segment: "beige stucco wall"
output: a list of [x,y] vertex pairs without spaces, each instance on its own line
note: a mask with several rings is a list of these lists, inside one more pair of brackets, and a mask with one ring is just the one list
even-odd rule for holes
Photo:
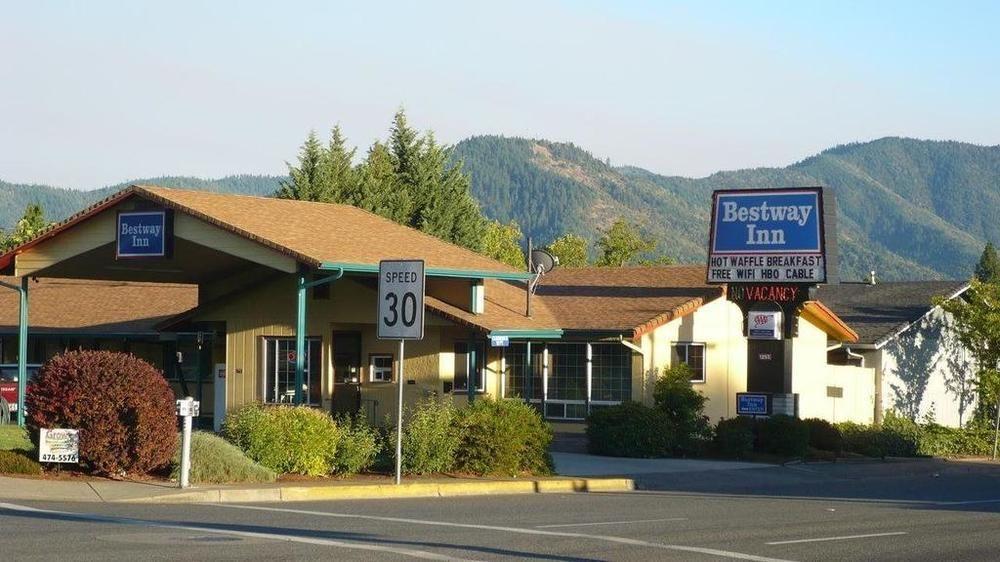
[[679,342],[705,343],[706,374],[704,383],[694,383],[694,387],[708,397],[705,412],[713,422],[721,418],[735,416],[735,397],[737,392],[744,392],[746,385],[747,345],[742,333],[742,316],[738,306],[724,299],[718,299],[703,306],[692,313],[663,325],[641,337],[643,370],[634,374],[633,385],[633,400],[652,403],[652,380],[647,374],[651,368],[666,369],[672,365],[673,359],[672,345]]
[[[873,423],[875,394],[874,369],[866,368],[836,366],[827,364],[828,337],[825,332],[809,321],[800,320],[798,334],[792,345],[792,392],[799,394],[799,414],[801,418],[821,418],[833,422],[850,421],[865,423]],[[828,387],[842,388],[843,398],[834,398],[828,396]]]

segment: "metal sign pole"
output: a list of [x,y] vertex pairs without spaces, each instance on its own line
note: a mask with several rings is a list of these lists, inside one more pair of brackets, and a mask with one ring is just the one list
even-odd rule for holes
[[395,485],[401,484],[401,480],[402,460],[401,456],[402,450],[402,429],[403,407],[404,366],[404,348],[405,340],[399,340],[398,378],[397,383],[398,389],[396,431],[396,448]]

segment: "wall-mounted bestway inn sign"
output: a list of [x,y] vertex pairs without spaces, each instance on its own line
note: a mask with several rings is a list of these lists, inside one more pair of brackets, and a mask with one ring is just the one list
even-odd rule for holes
[[116,254],[118,258],[161,257],[167,256],[169,252],[169,238],[171,234],[170,213],[164,210],[149,211],[122,212],[118,214],[117,223],[117,233]]
[[824,218],[822,192],[820,188],[792,188],[788,189],[742,190],[723,190],[714,192],[710,236],[708,283],[754,283],[767,282],[811,284],[826,282],[824,243]]

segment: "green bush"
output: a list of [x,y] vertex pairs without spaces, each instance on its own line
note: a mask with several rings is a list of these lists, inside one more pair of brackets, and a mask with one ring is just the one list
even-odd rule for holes
[[341,435],[336,424],[329,414],[307,406],[263,406],[254,402],[228,414],[223,429],[225,437],[245,452],[250,459],[280,474],[290,473],[317,476],[330,474],[335,466],[338,445]]
[[[414,474],[424,474],[448,472],[454,468],[456,460],[456,452],[461,442],[461,437],[455,426],[457,418],[457,409],[449,402],[431,399],[420,402],[409,412],[409,417],[405,421],[403,436],[403,449],[402,468],[404,472]],[[394,459],[394,449],[396,441],[395,432],[392,432],[388,445]]]
[[42,469],[40,464],[27,456],[24,452],[17,450],[0,450],[0,474],[42,475]]
[[708,419],[704,414],[704,407],[708,399],[691,385],[692,372],[686,363],[678,363],[656,378],[654,389],[654,401],[656,408],[663,412],[671,429],[668,433],[671,437],[667,447],[670,454],[677,456],[701,452],[712,439],[712,429]]
[[842,433],[843,441],[843,450],[849,452],[871,457],[885,457],[884,439],[882,439],[880,429],[876,426],[865,425],[852,422],[841,422],[834,426]]
[[778,414],[771,416],[761,422],[759,426],[758,438],[760,449],[764,452],[787,457],[801,457],[807,453],[809,444],[809,431],[807,426],[803,421],[791,416]]
[[809,439],[808,443],[810,447],[824,451],[839,452],[843,449],[844,439],[840,431],[832,424],[825,420],[817,418],[810,418],[803,420],[808,429]]
[[455,457],[455,470],[482,475],[551,474],[552,462],[548,450],[552,437],[552,430],[536,409],[519,400],[480,398],[468,407],[459,410],[452,427],[461,439]]
[[735,418],[719,420],[715,432],[715,445],[720,454],[729,457],[744,458],[754,450],[756,421],[752,418],[740,416]]
[[337,447],[333,463],[333,472],[342,475],[350,475],[359,473],[372,467],[380,450],[381,440],[379,433],[362,414],[354,416],[339,416],[336,421],[340,431],[340,441]]
[[920,444],[919,454],[933,456],[983,456],[992,454],[994,434],[993,429],[984,427],[951,428],[933,424],[929,424],[923,427]]
[[890,410],[886,414],[881,426],[880,438],[883,446],[884,456],[901,457],[910,457],[915,456],[919,453],[922,430],[918,423]]
[[618,457],[649,458],[661,457],[669,454],[673,440],[672,429],[666,415],[662,410],[634,402],[625,402],[619,405],[601,408],[593,411],[587,419],[588,448],[590,453],[598,455]]
[[[276,478],[275,472],[252,461],[238,448],[215,434],[208,432],[197,431],[192,433],[191,448],[191,462],[190,481],[195,484],[202,483],[224,484],[229,483],[250,483],[273,482]],[[180,436],[178,436],[178,449],[173,458],[172,478],[180,479]]]

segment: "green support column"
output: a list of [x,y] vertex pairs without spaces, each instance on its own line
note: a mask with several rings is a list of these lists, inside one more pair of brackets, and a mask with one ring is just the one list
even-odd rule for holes
[[19,335],[18,368],[18,411],[17,418],[19,427],[24,427],[25,423],[25,405],[24,407],[26,393],[27,373],[28,335],[28,288],[29,278],[25,275],[21,280],[21,288],[19,292],[20,299],[19,308]]
[[297,307],[296,330],[295,334],[296,344],[295,381],[294,404],[304,404],[303,395],[304,373],[305,360],[306,316],[307,279],[305,273],[300,271],[297,281]]

